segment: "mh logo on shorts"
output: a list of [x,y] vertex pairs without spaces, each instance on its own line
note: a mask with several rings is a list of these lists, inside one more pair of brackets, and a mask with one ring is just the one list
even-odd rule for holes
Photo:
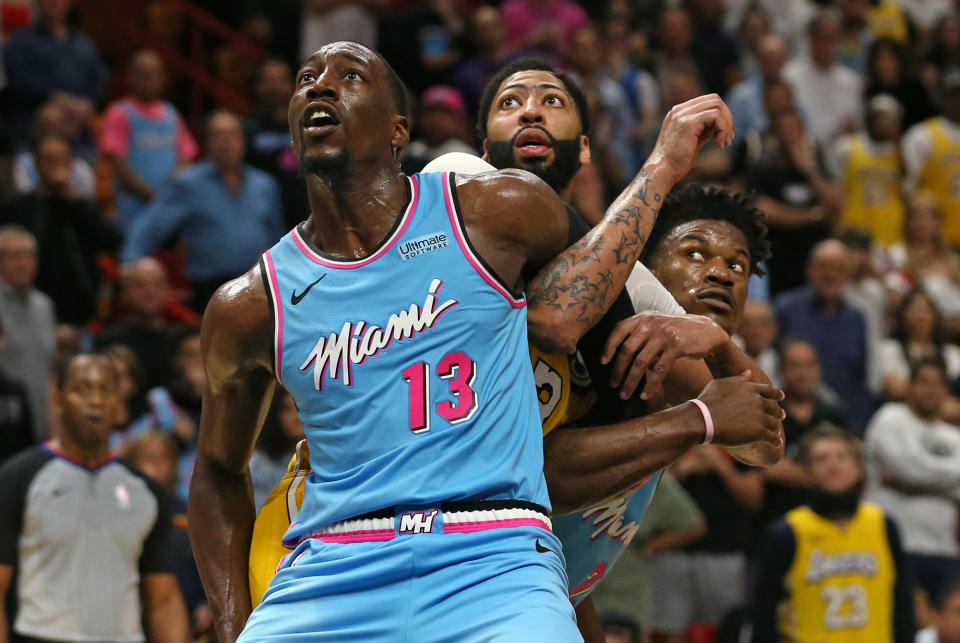
[[410,534],[429,533],[433,531],[433,525],[438,512],[438,508],[434,508],[428,511],[406,512],[401,515],[398,533],[403,534]]

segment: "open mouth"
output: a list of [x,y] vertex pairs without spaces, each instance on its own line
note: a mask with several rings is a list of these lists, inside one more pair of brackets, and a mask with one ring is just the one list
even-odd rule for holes
[[530,157],[541,157],[546,155],[553,146],[551,138],[543,131],[537,128],[531,127],[521,131],[517,136],[515,140],[514,145],[521,156]]
[[341,123],[339,117],[333,109],[324,105],[317,105],[307,109],[304,114],[303,119],[303,125],[306,134],[310,136],[324,136]]
[[734,301],[732,295],[726,290],[719,288],[708,288],[697,294],[697,300],[716,310],[727,312],[732,311],[734,307]]

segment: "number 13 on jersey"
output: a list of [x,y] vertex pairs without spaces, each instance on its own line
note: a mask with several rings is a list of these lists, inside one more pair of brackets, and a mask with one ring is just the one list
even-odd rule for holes
[[[454,398],[452,402],[446,399],[436,402],[437,413],[452,424],[470,419],[478,407],[477,393],[472,387],[476,377],[476,363],[462,351],[455,351],[444,356],[436,366],[436,374],[446,385]],[[409,429],[415,433],[423,433],[430,430],[431,380],[431,365],[426,362],[418,362],[403,370],[401,377],[409,386]]]

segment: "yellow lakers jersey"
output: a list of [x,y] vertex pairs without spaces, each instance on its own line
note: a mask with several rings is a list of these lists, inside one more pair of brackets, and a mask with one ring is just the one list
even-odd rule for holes
[[[309,472],[309,453],[305,441],[301,441],[282,479],[271,492],[258,513],[254,526],[248,563],[248,573],[252,606],[256,607],[262,599],[282,557],[291,552],[280,543],[303,500],[305,479]],[[568,356],[547,354],[531,345],[530,352],[539,402],[544,435],[556,428],[576,421],[585,415],[596,402],[596,395],[592,389],[588,371],[578,351]]]
[[280,560],[291,551],[282,545],[282,537],[302,504],[304,493],[304,481],[309,472],[309,451],[305,440],[301,440],[281,480],[273,489],[262,506],[255,520],[248,562],[248,575],[252,606],[256,607],[260,602],[272,578],[275,574]]
[[841,219],[844,224],[867,231],[879,243],[885,246],[901,240],[904,205],[901,192],[901,161],[895,146],[891,146],[890,151],[882,155],[872,151],[865,134],[851,135],[851,146],[843,178],[844,196],[844,208]]
[[794,559],[785,577],[787,598],[778,608],[779,630],[784,641],[808,643],[892,643],[895,572],[893,555],[890,549],[884,514],[878,506],[862,502],[857,512],[849,522],[843,525],[827,519],[805,506],[786,513],[786,520],[794,533],[796,544]]
[[931,194],[940,206],[944,217],[944,240],[951,245],[956,247],[960,246],[960,143],[951,137],[937,118],[924,121],[924,125],[929,131],[934,143],[933,151],[924,168],[919,179],[918,188]]

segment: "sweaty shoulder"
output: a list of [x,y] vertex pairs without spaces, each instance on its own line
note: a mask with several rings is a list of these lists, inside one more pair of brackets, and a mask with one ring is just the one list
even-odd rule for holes
[[478,229],[499,245],[512,246],[523,253],[526,258],[542,264],[567,247],[569,222],[563,201],[543,180],[528,171],[516,169],[505,169],[480,175],[457,177],[457,190],[462,216],[471,233]]
[[272,371],[271,353],[273,328],[273,315],[259,264],[243,275],[222,285],[211,298],[202,319],[202,342],[204,359],[213,384],[241,371],[253,370],[260,367]]

